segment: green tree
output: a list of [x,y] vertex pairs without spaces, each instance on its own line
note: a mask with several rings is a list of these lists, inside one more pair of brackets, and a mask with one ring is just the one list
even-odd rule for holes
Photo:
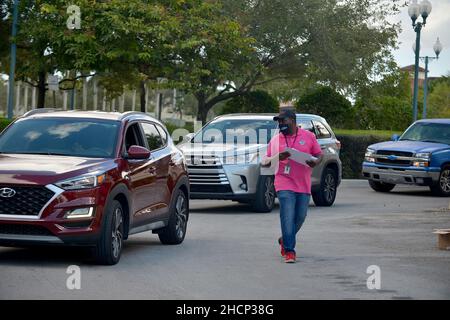
[[361,129],[378,130],[386,130],[403,131],[411,124],[412,118],[412,109],[411,105],[412,97],[409,77],[407,73],[401,71],[396,67],[391,73],[380,80],[371,83],[360,89],[356,97],[355,108],[355,119],[357,120],[356,127]]
[[[95,74],[99,76],[101,85],[105,87],[111,97],[121,94],[125,86],[138,87],[143,81],[156,78],[165,72],[164,68],[171,64],[168,60],[173,56],[169,35],[177,28],[176,15],[167,13],[165,6],[178,1],[152,1],[132,0],[128,1],[114,0],[103,2],[92,0],[77,0],[70,3],[81,7],[81,29],[69,30],[66,25],[69,17],[67,13],[67,1],[59,0],[48,0],[44,1],[20,1],[19,32],[16,41],[18,46],[17,67],[17,78],[38,88],[38,107],[44,107],[47,75],[59,72],[72,74],[69,78],[63,79],[60,83],[60,88],[68,90],[74,88],[81,78]],[[12,1],[8,0],[9,5],[1,7],[3,11],[11,12]],[[4,57],[2,65],[8,66],[9,57]],[[11,16],[5,15],[9,17],[3,21],[7,26]]]
[[397,14],[400,0],[350,0],[346,1],[326,0],[321,1],[313,0],[261,0],[257,1],[241,0],[224,0],[224,5],[230,16],[235,17],[246,28],[248,36],[255,39],[254,47],[259,63],[254,65],[249,77],[241,83],[241,87],[264,85],[274,81],[292,80],[294,86],[302,82],[325,84],[340,91],[358,88],[368,83],[373,74],[379,75],[385,72],[392,60],[391,49],[395,46],[399,26],[389,22],[389,16]]
[[279,104],[277,100],[265,91],[260,90],[256,90],[231,99],[227,101],[220,114],[245,113],[277,113],[279,110]]
[[[320,82],[341,90],[360,86],[367,83],[373,73],[382,74],[392,60],[391,49],[395,46],[398,26],[389,22],[389,16],[397,13],[399,1],[351,0],[345,2],[333,0],[318,1],[314,0],[261,0],[257,1],[243,0],[221,0],[224,15],[214,1],[205,2],[198,8],[203,8],[199,15],[196,5],[183,13],[200,18],[193,24],[188,24],[188,29],[192,35],[202,34],[201,38],[191,37],[192,41],[182,41],[186,50],[182,53],[179,65],[182,70],[180,82],[187,86],[187,90],[194,93],[198,101],[198,119],[205,121],[209,110],[218,103],[249,92],[255,87],[265,86],[274,81]],[[204,33],[197,32],[199,27]],[[241,28],[234,21],[240,22]]]
[[212,107],[221,102],[249,91],[251,86],[236,86],[240,79],[246,77],[253,63],[254,57],[251,38],[247,37],[239,24],[232,19],[224,15],[220,5],[215,1],[189,0],[173,3],[172,9],[179,19],[178,31],[172,32],[172,37],[173,63],[172,68],[168,70],[168,77],[177,83],[179,87],[194,95],[197,101],[198,109],[197,119],[206,122],[207,114]]
[[441,84],[442,83],[446,83],[450,85],[450,72],[447,76],[443,76],[432,80],[429,80],[428,87],[428,92],[431,94],[433,92],[437,85]]
[[429,116],[435,118],[450,118],[450,83],[446,80],[434,85],[433,91],[428,95],[428,100]]
[[[78,0],[73,3],[83,8],[83,14],[84,18],[81,30],[70,30],[66,27],[69,16],[67,12],[67,1],[57,0],[38,1],[21,1],[19,7],[19,22],[17,38],[7,40],[3,38],[1,42],[15,41],[17,45],[17,55],[16,78],[30,84],[38,89],[38,103],[37,107],[42,108],[45,102],[45,93],[47,89],[46,74],[53,74],[58,71],[75,70],[83,71],[98,68],[101,61],[99,52],[102,52],[102,45],[96,40],[94,16],[95,0]],[[0,7],[3,13],[12,13],[12,0],[5,0],[5,5]],[[3,71],[9,72],[9,55],[2,58]],[[64,87],[69,82],[73,83],[85,75],[80,75],[70,80],[66,79],[61,83]],[[10,30],[12,14],[7,15],[3,22]]]
[[330,87],[322,87],[322,86],[301,97],[296,103],[296,107],[297,111],[304,113],[316,114],[326,118],[329,123],[334,127],[341,128],[349,128],[349,124],[353,122],[354,115],[351,103],[343,96]]

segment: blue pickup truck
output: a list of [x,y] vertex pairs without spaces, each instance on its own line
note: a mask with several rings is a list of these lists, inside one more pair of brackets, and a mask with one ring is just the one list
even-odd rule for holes
[[450,119],[429,119],[418,121],[408,128],[402,136],[393,136],[392,141],[375,144],[368,147],[363,164],[363,176],[368,179],[371,187],[378,192],[389,192],[398,184],[406,184],[424,186],[429,186],[434,195],[441,196],[450,196]]

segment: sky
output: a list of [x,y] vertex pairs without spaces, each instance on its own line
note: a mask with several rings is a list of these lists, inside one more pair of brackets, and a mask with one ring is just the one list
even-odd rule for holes
[[[450,74],[450,0],[430,0],[433,6],[431,14],[427,20],[426,26],[422,29],[421,40],[421,56],[435,56],[433,47],[438,36],[444,48],[440,56],[440,60],[435,60],[429,64],[429,76],[434,77],[444,76]],[[401,22],[402,30],[399,36],[399,49],[394,52],[395,59],[401,67],[414,64],[414,53],[411,47],[415,41],[416,34],[413,29],[411,20],[408,14],[408,9],[406,6],[398,15],[389,20],[394,21]],[[424,67],[424,62],[421,60],[421,66]]]

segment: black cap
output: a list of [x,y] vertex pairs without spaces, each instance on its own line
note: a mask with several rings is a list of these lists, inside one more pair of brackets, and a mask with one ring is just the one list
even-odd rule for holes
[[276,121],[282,120],[285,119],[292,119],[296,120],[297,117],[295,111],[291,109],[287,109],[280,111],[279,115],[274,117],[273,120]]

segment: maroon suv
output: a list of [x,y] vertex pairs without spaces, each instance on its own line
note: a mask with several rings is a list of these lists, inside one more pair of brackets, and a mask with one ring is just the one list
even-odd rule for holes
[[42,109],[31,111],[11,124],[0,134],[0,246],[25,246],[39,244],[55,245],[54,244],[90,246],[98,263],[105,264],[116,264],[120,258],[124,240],[130,235],[151,230],[159,235],[162,244],[180,244],[185,237],[189,213],[189,183],[183,154],[175,147],[165,127],[158,121],[142,113],[68,112]]

